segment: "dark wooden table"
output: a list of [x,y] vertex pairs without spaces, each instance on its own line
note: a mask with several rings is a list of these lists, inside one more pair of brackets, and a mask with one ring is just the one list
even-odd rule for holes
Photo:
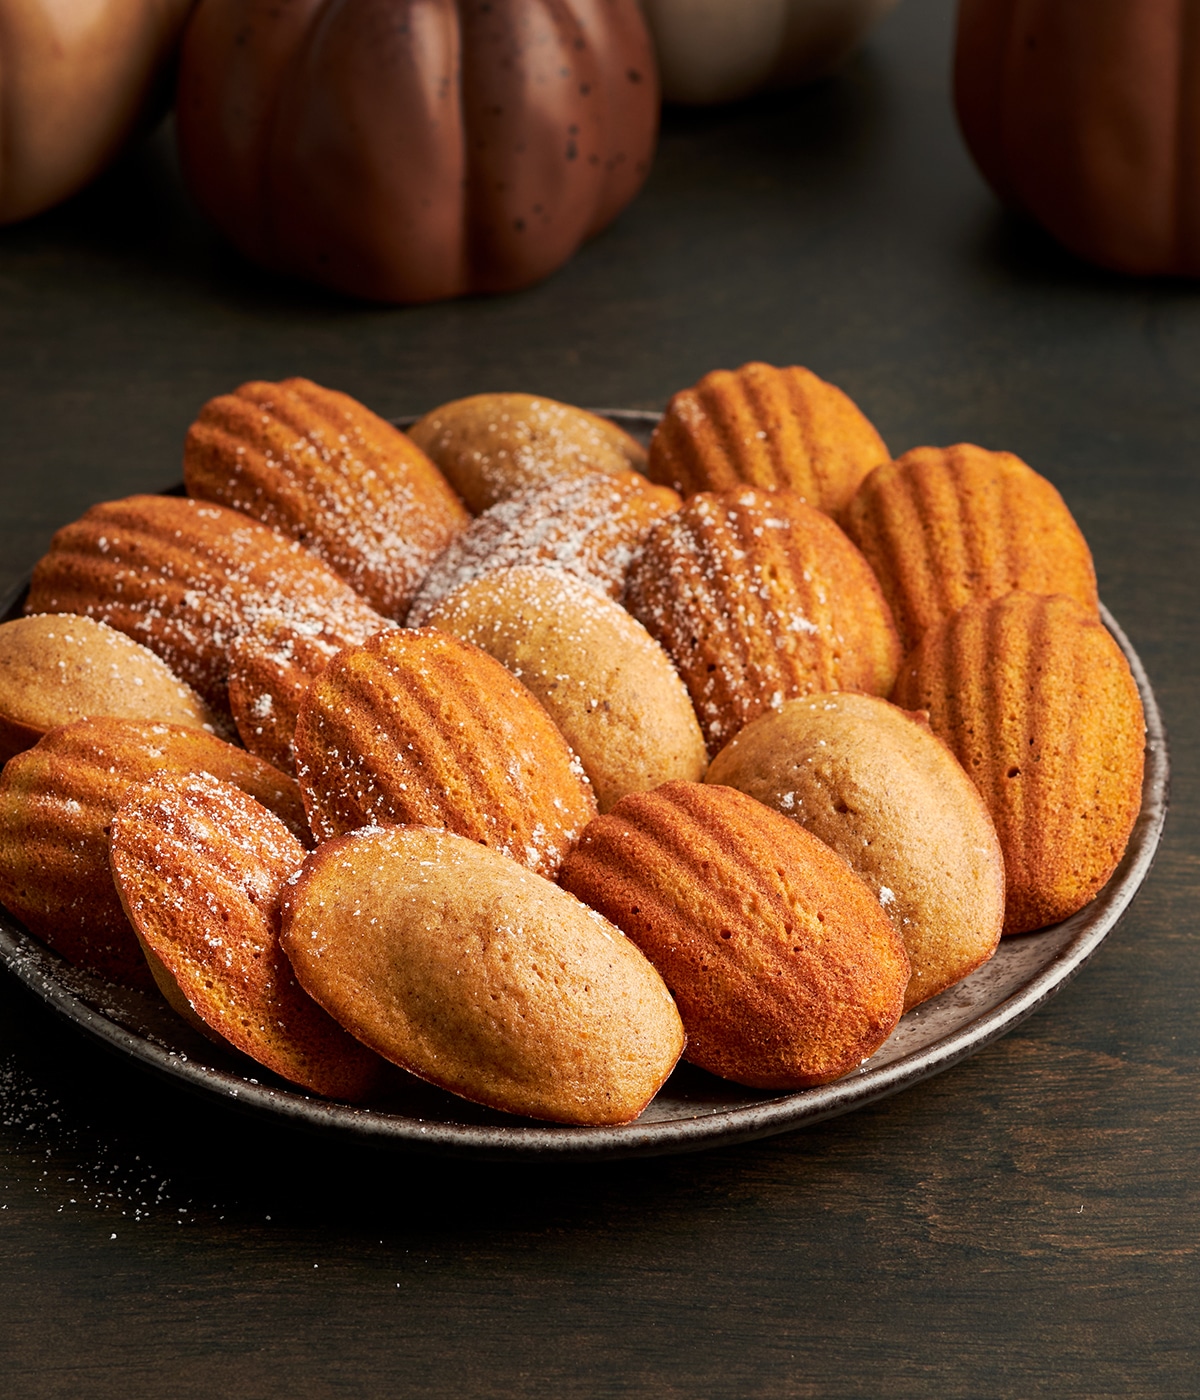
[[1017,451],[1059,484],[1094,547],[1103,595],[1146,661],[1173,741],[1174,803],[1157,866],[1137,903],[1077,981],[1013,1034],[952,1071],[877,1106],[790,1136],[691,1157],[559,1169],[436,1164],[342,1148],[265,1127],[184,1096],[110,1057],[57,1021],[8,977],[0,977],[0,1392],[13,1397],[411,1396],[1196,1396],[1200,1209],[1197,773],[1200,296],[1192,284],[1130,282],[1085,268],[997,209],[963,153],[947,99],[952,7],[946,0],[905,0],[846,74],[800,95],[668,118],[651,184],[620,222],[547,283],[520,296],[411,309],[368,309],[268,279],[227,254],[188,208],[164,133],[70,205],[0,237],[0,584],[9,585],[39,557],[53,529],[96,501],[177,480],[182,434],[203,400],[248,378],[306,374],[397,415],[480,389],[524,388],[583,403],[655,407],[709,368],[754,358],[807,364],[853,393],[895,449],[966,439]]

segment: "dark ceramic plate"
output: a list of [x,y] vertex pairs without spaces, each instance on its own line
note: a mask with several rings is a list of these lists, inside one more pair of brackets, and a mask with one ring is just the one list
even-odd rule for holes
[[[652,1155],[699,1150],[795,1129],[881,1099],[946,1069],[1006,1033],[1060,990],[1094,953],[1131,902],[1149,871],[1159,842],[1168,802],[1169,760],[1161,717],[1142,664],[1115,620],[1102,608],[1103,618],[1131,665],[1146,713],[1147,745],[1142,807],[1125,857],[1105,888],[1088,906],[1062,924],[1003,941],[994,959],[959,984],[907,1014],[884,1046],[852,1074],[832,1084],[788,1094],[755,1092],[682,1064],[636,1123],[614,1128],[574,1128],[536,1123],[481,1109],[413,1079],[389,1100],[366,1107],[353,1107],[308,1096],[231,1052],[225,1053],[191,1030],[162,1003],[71,968],[0,909],[0,961],[50,1007],[109,1047],[192,1091],[235,1103],[259,1116],[405,1150],[499,1159],[581,1160]],[[642,437],[657,419],[656,414],[600,410]],[[24,586],[0,605],[3,620],[19,614]]]

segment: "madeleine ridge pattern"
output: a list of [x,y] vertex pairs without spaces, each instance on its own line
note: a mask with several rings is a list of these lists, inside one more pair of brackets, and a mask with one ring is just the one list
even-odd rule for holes
[[753,361],[734,371],[716,370],[673,396],[651,442],[647,472],[651,479],[671,486],[686,496],[699,491],[720,491],[744,484],[766,489],[790,489],[813,507],[834,515],[846,505],[867,473],[891,457],[878,432],[847,395],[801,366],[781,368]]
[[1065,918],[1088,903],[1109,879],[1123,855],[1140,808],[1144,764],[1145,722],[1138,689],[1122,652],[1101,622],[1072,598],[1015,592],[966,606],[928,634],[903,664],[892,698],[897,705],[927,711],[932,729],[949,745],[981,793],[994,822],[1004,854],[1008,889],[1005,933],[1021,933]]
[[412,439],[349,396],[298,377],[277,383],[252,381],[205,404],[187,435],[183,462],[188,495],[236,509],[302,543],[384,617],[402,619],[418,586],[433,561],[469,523],[469,515],[437,467]]
[[627,575],[625,605],[667,651],[687,686],[711,752],[715,752],[751,719],[791,698],[818,691],[855,690],[884,695],[890,690],[901,655],[888,607],[867,562],[828,516],[806,505],[792,494],[740,488],[692,496],[675,515],[653,527]]
[[906,651],[915,646],[927,629],[975,599],[996,597],[1013,590],[1070,596],[1098,616],[1098,596],[1092,558],[1085,539],[1056,488],[1014,454],[961,444],[947,448],[917,448],[870,474],[842,515],[843,527],[869,560],[889,601]]
[[867,886],[836,853],[795,823],[732,788],[671,781],[651,793],[633,793],[590,824],[564,863],[559,883],[623,930],[655,965],[678,1004],[687,1037],[685,1058],[716,1074],[753,1087],[797,1089],[839,1078],[875,1051],[889,1035],[901,1013],[910,966],[900,936]]
[[73,612],[100,620],[147,646],[212,706],[228,714],[227,650],[245,634],[280,626],[339,645],[356,644],[387,623],[305,548],[235,510],[179,497],[144,495],[97,505],[53,536],[50,549],[34,569],[26,612]]
[[0,777],[0,901],[36,935],[74,964],[133,985],[149,986],[145,963],[116,894],[109,871],[108,831],[113,815],[137,786],[161,778],[203,772],[238,786],[275,813],[300,841],[311,840],[296,782],[258,758],[199,729],[140,721],[99,717],[51,731],[37,745],[7,762]]
[[238,789],[201,774],[169,784],[154,784],[136,790],[112,820],[111,866],[122,903],[166,998],[181,1013],[191,1012],[219,1037],[275,1073],[316,1093],[353,1100],[365,1098],[380,1086],[387,1071],[379,1059],[342,1029],[303,991],[279,942],[279,898],[284,882],[300,870],[305,849],[276,817]]
[[535,697],[499,663],[471,644],[432,629],[402,629],[378,634],[361,647],[342,652],[308,691],[296,733],[298,775],[313,832],[323,841],[366,825],[409,824],[444,828],[507,855],[536,873],[552,877],[566,852],[596,810],[595,797],[579,761]]

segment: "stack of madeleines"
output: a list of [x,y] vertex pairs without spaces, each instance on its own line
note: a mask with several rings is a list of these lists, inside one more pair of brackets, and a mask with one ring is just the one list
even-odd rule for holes
[[140,496],[96,506],[59,532],[34,572],[24,617],[0,628],[0,901],[36,935],[78,967],[163,996],[200,1031],[310,1092],[357,1102],[384,1099],[399,1070],[504,1112],[569,1124],[622,1124],[640,1115],[682,1056],[714,1074],[763,1090],[794,1090],[836,1079],[872,1056],[905,1013],[990,959],[1000,939],[1066,918],[1093,898],[1120,861],[1140,807],[1145,724],[1126,658],[1101,622],[1090,551],[1056,489],[1015,456],[968,445],[891,454],[849,397],[804,369],[754,364],[709,374],[673,398],[647,449],[609,420],[527,394],[485,394],[440,406],[404,433],[346,396],[301,379],[246,385],[205,405],[186,439],[183,496]]

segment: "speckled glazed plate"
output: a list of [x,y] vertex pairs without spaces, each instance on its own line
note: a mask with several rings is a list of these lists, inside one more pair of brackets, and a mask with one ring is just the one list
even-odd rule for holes
[[[1125,857],[1102,892],[1080,912],[1056,926],[1002,941],[995,958],[968,978],[905,1015],[889,1040],[851,1075],[825,1086],[787,1094],[748,1090],[682,1064],[638,1121],[621,1127],[577,1128],[535,1123],[479,1108],[413,1079],[386,1101],[355,1107],[311,1097],[202,1038],[157,1000],[73,969],[0,909],[0,961],[42,1000],[86,1033],[184,1088],[237,1105],[254,1115],[402,1150],[496,1159],[590,1160],[686,1152],[758,1138],[798,1128],[881,1099],[946,1069],[1005,1034],[1058,992],[1095,952],[1125,911],[1149,872],[1160,838],[1168,802],[1169,760],[1161,717],[1141,661],[1111,615],[1102,608],[1103,619],[1130,663],[1145,708],[1147,741],[1142,807]],[[643,438],[658,418],[654,413],[600,410]],[[2,620],[18,615],[26,590],[22,586],[0,605]]]

